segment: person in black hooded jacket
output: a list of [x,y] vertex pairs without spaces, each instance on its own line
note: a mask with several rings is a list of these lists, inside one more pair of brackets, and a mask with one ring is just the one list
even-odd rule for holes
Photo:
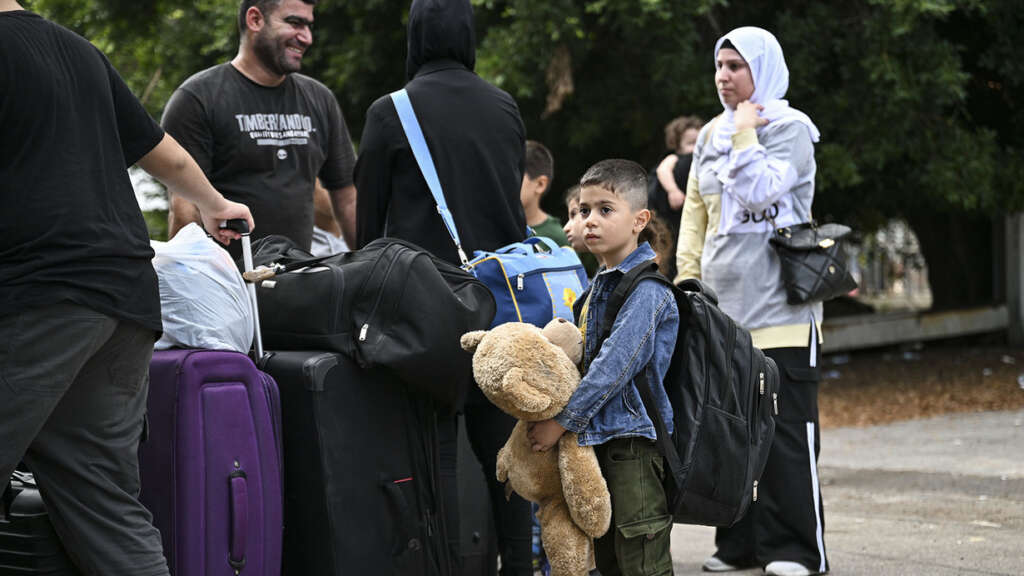
[[[525,238],[526,224],[519,196],[524,167],[525,130],[514,98],[475,75],[475,38],[473,16],[469,0],[414,0],[410,9],[406,89],[430,149],[449,208],[452,212],[465,252],[472,257],[473,250],[492,250]],[[357,190],[357,245],[361,247],[377,238],[385,236],[403,238],[453,263],[461,263],[411,151],[390,96],[382,96],[368,110],[355,171]]]
[[[413,0],[409,16],[406,90],[424,134],[465,252],[471,257],[474,250],[493,250],[526,237],[526,222],[520,199],[525,150],[525,130],[514,98],[475,75],[475,38],[473,12],[469,0]],[[357,248],[383,236],[405,239],[455,264],[461,264],[457,251],[436,209],[434,200],[413,156],[390,96],[377,99],[368,110],[355,171],[357,194]],[[469,393],[464,410],[469,439],[488,479],[504,576],[532,576],[530,504],[515,495],[508,502],[494,474],[496,455],[514,427],[514,419],[492,406],[475,386]],[[456,420],[442,415],[439,422],[446,527],[454,558],[458,558],[459,523],[456,478]]]

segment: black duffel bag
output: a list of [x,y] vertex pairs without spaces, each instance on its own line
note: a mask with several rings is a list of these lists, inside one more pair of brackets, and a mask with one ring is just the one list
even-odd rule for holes
[[471,355],[460,347],[460,337],[468,331],[488,329],[495,315],[495,301],[489,289],[471,274],[406,241],[390,238],[377,239],[357,251],[316,258],[282,236],[268,236],[253,243],[254,266],[271,268],[275,276],[257,283],[257,295],[264,347],[271,350],[313,350],[336,351],[349,355],[363,368],[385,367],[392,370],[409,385],[429,393],[440,405],[451,408],[459,406],[471,383]]

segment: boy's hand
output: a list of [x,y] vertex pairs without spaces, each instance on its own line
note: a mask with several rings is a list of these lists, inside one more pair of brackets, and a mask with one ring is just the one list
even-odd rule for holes
[[548,451],[554,446],[566,431],[558,422],[552,419],[540,421],[529,424],[527,431],[528,438],[531,442],[533,451]]

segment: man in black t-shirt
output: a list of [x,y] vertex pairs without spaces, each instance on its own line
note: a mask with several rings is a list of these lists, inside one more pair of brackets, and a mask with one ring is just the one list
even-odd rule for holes
[[53,525],[75,563],[84,574],[167,575],[159,532],[151,525],[149,512],[139,503],[138,443],[143,433],[150,357],[161,326],[159,295],[147,230],[126,170],[135,163],[203,208],[204,226],[225,243],[238,234],[217,229],[218,219],[251,218],[247,207],[226,200],[214,189],[188,154],[151,119],[101,52],[79,36],[26,10],[13,0],[0,0],[0,223],[0,487],[4,486],[21,460],[34,472]]
[[[195,74],[179,87],[168,102],[162,121],[163,127],[189,151],[218,190],[231,199],[248,205],[261,226],[258,235],[284,234],[305,249],[310,248],[314,224],[314,189],[317,176],[330,194],[334,212],[347,243],[355,245],[355,191],[352,175],[355,160],[353,148],[339,105],[331,92],[322,84],[298,72],[303,54],[312,43],[313,0],[243,0],[239,9],[240,47],[235,59]],[[170,235],[199,217],[195,207],[177,197],[171,189]]]

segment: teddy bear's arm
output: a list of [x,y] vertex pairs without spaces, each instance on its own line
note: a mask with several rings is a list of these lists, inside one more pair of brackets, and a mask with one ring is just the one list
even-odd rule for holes
[[498,481],[502,483],[506,482],[508,478],[508,467],[507,463],[508,451],[508,446],[504,445],[499,451],[497,455],[496,466],[496,476]]
[[611,507],[610,496],[595,453],[591,446],[582,447],[578,445],[577,434],[569,432],[563,435],[559,442],[559,468],[563,491],[570,514],[576,524],[592,538],[598,538],[604,535],[609,528],[611,516]]
[[589,560],[593,551],[593,542],[572,519],[563,500],[554,498],[542,505],[537,515],[540,522],[543,547],[550,563],[552,576],[587,576]]
[[479,344],[487,333],[487,331],[481,330],[474,331],[464,334],[460,339],[460,343],[463,349],[470,352],[474,352]]

